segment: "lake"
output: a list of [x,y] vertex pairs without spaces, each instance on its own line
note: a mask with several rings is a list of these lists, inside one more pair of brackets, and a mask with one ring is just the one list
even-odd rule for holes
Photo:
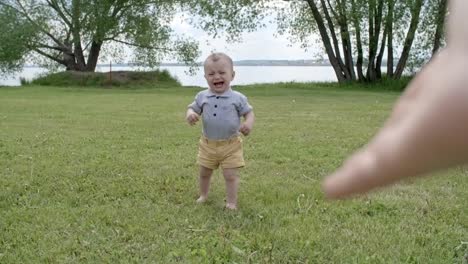
[[[328,66],[235,66],[236,75],[232,85],[240,85],[260,83],[293,82],[336,82],[337,80],[332,67]],[[162,66],[161,69],[166,69],[174,76],[185,86],[196,86],[207,87],[202,68],[199,68],[195,75],[192,76],[187,73],[188,67],[180,66]],[[45,69],[38,67],[25,67],[23,71],[11,76],[0,78],[0,85],[13,86],[20,86],[20,78],[24,78],[30,80],[38,76],[47,72]],[[141,68],[126,66],[113,66],[111,71],[122,71],[141,70]],[[95,71],[105,72],[109,72],[109,66],[98,66]]]

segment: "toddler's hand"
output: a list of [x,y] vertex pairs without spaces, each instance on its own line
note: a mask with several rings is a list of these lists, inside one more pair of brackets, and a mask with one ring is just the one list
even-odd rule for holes
[[199,120],[199,115],[195,113],[189,113],[188,115],[187,113],[186,119],[188,123],[192,126],[196,124]]
[[249,135],[252,129],[252,126],[248,124],[244,123],[243,123],[240,128],[239,131],[245,136]]

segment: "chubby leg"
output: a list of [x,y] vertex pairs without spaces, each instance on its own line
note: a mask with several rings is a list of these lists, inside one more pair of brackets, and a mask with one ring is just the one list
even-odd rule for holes
[[200,188],[200,196],[197,200],[198,203],[202,203],[206,201],[207,200],[210,184],[211,177],[213,173],[213,170],[205,167],[204,166],[200,166],[199,186]]
[[226,203],[226,208],[229,209],[236,210],[237,208],[237,195],[239,183],[239,179],[238,170],[237,168],[226,168],[224,169],[223,170],[223,175],[225,179],[227,200]]

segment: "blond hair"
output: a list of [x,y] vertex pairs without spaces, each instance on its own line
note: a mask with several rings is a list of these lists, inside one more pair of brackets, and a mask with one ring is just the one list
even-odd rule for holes
[[225,59],[231,64],[231,68],[233,69],[233,61],[231,57],[224,53],[220,52],[213,52],[215,53],[211,53],[206,59],[204,63],[205,66],[208,61],[216,62],[224,58]]

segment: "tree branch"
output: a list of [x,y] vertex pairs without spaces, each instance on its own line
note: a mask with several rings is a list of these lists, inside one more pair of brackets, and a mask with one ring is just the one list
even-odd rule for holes
[[64,12],[70,17],[72,17],[71,13],[67,10],[65,2],[62,0],[60,0],[60,3]]
[[171,51],[177,51],[174,49],[164,48],[160,48],[151,46],[136,44],[138,43],[133,43],[125,41],[112,38],[106,38],[105,41],[113,41],[127,45],[140,48],[150,49],[154,50]]
[[29,16],[27,11],[20,1],[16,1],[22,10],[22,11],[15,9],[16,10],[21,14],[26,17],[27,20],[34,25],[42,32],[52,39],[56,44],[65,48],[66,46],[60,41],[56,38],[49,32],[46,31],[39,25]]
[[55,50],[62,52],[69,55],[73,55],[74,54],[67,49],[63,49],[65,48],[57,46],[52,46],[40,43],[36,43],[38,44],[34,45],[35,48],[43,48]]
[[40,54],[41,55],[46,57],[60,64],[65,65],[65,61],[56,57],[53,56],[36,48],[32,48],[32,50]]
[[56,11],[59,16],[65,23],[67,25],[70,27],[72,27],[72,25],[70,21],[65,15],[60,8],[56,0],[46,0],[46,1],[51,8]]

